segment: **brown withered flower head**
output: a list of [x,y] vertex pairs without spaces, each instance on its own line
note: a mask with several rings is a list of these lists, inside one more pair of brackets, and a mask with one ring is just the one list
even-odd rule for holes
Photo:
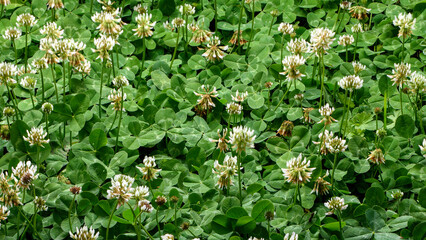
[[372,10],[362,6],[352,6],[349,11],[352,15],[353,18],[358,18],[356,19],[360,20],[364,19],[368,17],[368,13]]
[[303,114],[304,122],[307,123],[313,123],[314,121],[310,118],[309,113],[313,110],[315,109],[313,108],[303,108]]
[[201,91],[197,93],[197,92],[193,91],[195,95],[201,97],[197,100],[197,104],[195,107],[196,112],[200,114],[200,115],[204,115],[212,109],[215,105],[212,100],[212,98],[216,98],[218,95],[216,89],[216,87],[212,87],[212,88],[208,85],[202,85],[201,87]]
[[384,155],[381,149],[380,148],[376,148],[378,149],[373,150],[369,155],[367,159],[368,160],[374,164],[380,165],[385,163],[385,160]]
[[248,40],[243,39],[242,32],[242,30],[240,30],[239,35],[239,42],[237,43],[238,36],[237,33],[238,31],[239,30],[235,31],[232,37],[229,42],[230,43],[233,45],[243,45],[248,42],[246,41]]
[[222,136],[220,133],[220,129],[218,129],[217,133],[219,138],[217,140],[213,139],[210,138],[209,141],[212,142],[217,142],[217,149],[220,149],[221,152],[226,152],[228,149],[228,140],[226,138],[228,132],[227,128],[225,128],[224,127],[223,132]]
[[277,132],[277,134],[285,137],[290,136],[292,135],[292,131],[294,127],[294,124],[290,121],[287,120],[283,122]]
[[317,195],[319,194],[324,195],[329,193],[329,186],[331,186],[331,184],[327,181],[325,179],[328,175],[329,177],[329,171],[327,170],[324,176],[320,177],[319,176],[315,182],[313,190],[312,189],[311,194],[314,193]]
[[81,193],[81,187],[75,186],[74,186],[70,188],[70,192],[75,195],[77,195]]

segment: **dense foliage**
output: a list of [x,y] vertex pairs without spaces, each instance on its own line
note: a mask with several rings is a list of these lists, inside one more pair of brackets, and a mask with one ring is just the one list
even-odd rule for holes
[[426,2],[421,0],[360,0],[356,1],[320,0],[128,0],[114,1],[50,0],[0,0],[0,33],[2,37],[0,45],[0,157],[0,234],[3,239],[269,239],[277,240],[288,239],[424,239],[426,235],[426,148],[425,65]]

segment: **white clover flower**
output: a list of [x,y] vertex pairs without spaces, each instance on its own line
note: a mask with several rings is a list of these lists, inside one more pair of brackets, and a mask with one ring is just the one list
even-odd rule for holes
[[340,8],[345,9],[343,10],[347,10],[351,7],[352,3],[349,1],[342,1],[340,4]]
[[35,88],[37,81],[35,78],[28,76],[26,76],[22,78],[20,82],[20,85],[23,87],[31,90]]
[[137,28],[133,29],[135,32],[134,36],[135,35],[142,38],[151,36],[153,35],[153,31],[152,30],[156,23],[157,22],[153,22],[151,23],[152,14],[144,13],[145,14],[140,14],[136,17],[135,21],[137,22]]
[[129,176],[120,174],[115,176],[112,180],[110,188],[107,190],[108,196],[107,194],[107,199],[117,199],[118,201],[117,205],[117,209],[121,206],[128,202],[133,195],[134,190],[132,187],[133,184],[135,179]]
[[224,51],[228,50],[228,46],[227,45],[223,46],[218,46],[220,45],[220,41],[218,37],[216,36],[213,37],[208,39],[209,43],[207,45],[206,52],[203,53],[202,56],[206,57],[209,61],[214,62],[218,60],[221,60],[226,55]]
[[[251,237],[247,240],[264,240],[264,238],[260,238],[260,239],[255,237]],[[247,0],[246,0],[246,2],[247,4]],[[253,0],[248,0],[251,1]]]
[[231,95],[233,101],[238,102],[242,102],[248,97],[248,93],[247,91],[245,92],[241,92],[241,93],[237,90],[234,97],[234,95]]
[[7,29],[6,28],[4,35],[3,33],[3,38],[7,40],[13,41],[17,39],[22,36],[22,32],[19,28],[15,27],[11,27]]
[[414,20],[411,13],[405,14],[407,13],[400,13],[393,21],[393,25],[399,27],[399,30],[398,37],[402,37],[401,36],[405,38],[410,35],[411,35],[412,31],[415,27],[416,20],[414,17]]
[[326,142],[325,140],[325,145],[327,149],[328,152],[333,153],[338,153],[343,152],[347,149],[348,145],[346,145],[346,140],[343,139],[337,136],[333,138],[328,138]]
[[351,16],[360,20],[364,19],[368,17],[368,13],[372,10],[363,6],[357,5],[359,6],[354,6],[350,7],[350,11],[349,12],[353,14]]
[[141,199],[143,200],[138,201],[138,206],[142,212],[151,213],[153,209],[153,207],[149,201],[145,199]]
[[146,186],[139,186],[134,189],[133,197],[138,201],[143,200],[148,196],[149,196],[149,188]]
[[361,62],[353,61],[352,64],[354,71],[354,75],[358,76],[360,72],[366,69],[366,66],[360,63]]
[[426,79],[425,75],[421,72],[417,72],[415,71],[410,75],[410,79],[407,83],[410,88],[411,91],[415,93],[421,93],[426,91]]
[[10,213],[10,212],[6,206],[0,206],[0,227],[1,225],[1,221],[5,221],[8,217]]
[[38,178],[39,174],[35,173],[37,172],[37,166],[33,165],[30,161],[24,162],[22,161],[17,164],[16,169],[12,167],[13,177],[14,179],[15,177],[19,179],[17,186],[21,188],[28,189],[34,180]]
[[419,145],[419,147],[424,157],[426,157],[426,139],[423,139],[422,145]]
[[111,102],[111,105],[113,105],[113,109],[116,111],[125,111],[124,105],[123,107],[122,105],[122,101],[123,103],[125,99],[126,101],[127,96],[125,92],[123,96],[121,91],[117,91],[114,89],[112,90],[111,91],[109,96],[108,94],[108,100],[112,101]]
[[344,199],[339,197],[332,197],[330,200],[325,203],[324,202],[325,207],[326,207],[331,211],[325,214],[328,215],[330,215],[335,213],[336,209],[338,211],[342,211],[346,209],[348,206],[349,205],[345,205]]
[[17,66],[11,63],[4,62],[0,62],[0,83],[5,84],[11,79],[18,74],[18,70]]
[[7,117],[11,117],[15,115],[15,109],[11,107],[5,107],[3,110],[3,115]]
[[115,45],[116,43],[116,41],[110,36],[108,36],[101,34],[99,38],[95,38],[94,41],[96,47],[96,51],[95,49],[92,49],[93,52],[97,52],[100,54],[99,55],[96,59],[100,58],[102,62],[103,61],[106,59],[110,60],[110,57],[108,51],[111,51]]
[[395,85],[395,84],[400,87],[401,89],[408,76],[410,76],[411,72],[411,65],[407,63],[408,64],[403,63],[399,64],[395,63],[394,66],[396,68],[392,69],[392,74],[394,75],[387,75],[394,83],[391,85]]
[[99,234],[99,232],[95,232],[95,231],[91,226],[89,230],[85,224],[84,226],[79,229],[80,228],[76,228],[76,234],[74,234],[71,232],[69,232],[71,238],[77,240],[95,240],[98,238]]
[[218,176],[217,186],[221,189],[229,188],[233,184],[232,179],[232,177],[238,173],[237,158],[236,156],[234,157],[227,155],[226,154],[223,164],[219,164],[218,160],[215,160],[214,165],[214,169],[211,171]]
[[30,132],[27,130],[28,137],[23,136],[24,140],[30,143],[30,146],[37,145],[43,147],[45,147],[41,144],[45,143],[46,144],[50,142],[50,140],[48,139],[44,139],[47,135],[48,134],[44,132],[43,127],[37,128],[33,127]]
[[53,111],[53,105],[51,103],[45,102],[47,103],[43,103],[42,108],[41,106],[42,112],[49,114]]
[[37,22],[36,18],[32,15],[28,13],[26,13],[19,15],[17,18],[17,24],[20,28],[22,26],[29,27],[33,27]]
[[48,9],[60,9],[64,8],[64,4],[63,4],[62,0],[48,0],[48,4],[47,2]]
[[284,70],[284,72],[280,72],[281,75],[286,75],[288,80],[290,81],[296,79],[296,80],[300,80],[305,75],[300,72],[298,68],[299,67],[305,64],[306,60],[303,56],[297,55],[291,55],[285,57],[282,62]]
[[157,178],[157,174],[162,170],[160,169],[155,169],[156,165],[155,161],[155,157],[145,156],[144,160],[143,161],[144,167],[138,167],[137,165],[137,169],[141,172],[143,176],[142,178],[147,181],[150,181]]
[[129,83],[126,77],[122,75],[120,75],[116,77],[112,80],[113,85],[117,88],[122,88],[120,87],[128,86],[129,84]]
[[11,3],[10,0],[0,0],[0,5],[6,6],[10,4]]
[[333,121],[336,122],[338,121],[332,117],[331,116],[331,115],[334,111],[335,110],[334,107],[330,107],[328,103],[326,105],[322,106],[319,110],[320,114],[324,117],[323,118],[319,123],[324,122],[325,125],[327,125],[333,122]]
[[228,103],[226,107],[226,111],[230,114],[233,115],[237,115],[241,114],[242,110],[243,110],[243,106],[241,104],[234,102],[230,103]]
[[134,7],[134,11],[139,12],[137,13],[142,14],[147,13],[147,8],[141,5],[142,4],[138,4]]
[[110,36],[117,36],[121,34],[122,33],[121,20],[121,19],[117,14],[103,11],[101,14],[97,15],[99,23],[100,23],[97,28],[103,34]]
[[49,40],[63,39],[61,38],[63,38],[62,34],[63,35],[64,30],[62,30],[60,26],[59,26],[54,22],[48,22],[50,23],[46,23],[40,31],[40,32],[42,35],[46,35],[45,38]]
[[37,59],[32,62],[31,64],[34,68],[40,70],[49,68],[48,67],[48,62],[46,58],[42,57],[42,58]]
[[297,184],[302,184],[306,182],[309,182],[311,177],[312,171],[316,169],[314,168],[309,168],[310,163],[311,162],[306,160],[306,156],[304,159],[301,153],[296,158],[292,158],[286,163],[287,168],[283,168],[281,169],[287,182],[289,182]]
[[36,205],[37,210],[42,211],[47,211],[48,207],[46,205],[46,201],[41,197],[36,196],[34,200],[34,204]]
[[348,90],[351,92],[355,89],[360,89],[363,85],[363,81],[359,76],[353,75],[349,75],[351,76],[346,76],[341,79],[338,83],[339,86],[343,89]]
[[346,47],[347,46],[351,45],[354,41],[354,37],[351,35],[343,35],[339,37],[339,39],[338,44]]
[[331,30],[327,28],[315,28],[311,33],[311,39],[310,39],[312,51],[318,56],[326,54],[327,52],[331,47],[331,45],[335,39],[334,37],[335,33]]
[[202,112],[206,112],[212,109],[215,105],[213,102],[212,98],[217,98],[218,94],[217,95],[216,87],[211,87],[208,85],[202,85],[201,88],[201,90],[203,90],[198,93],[194,91],[193,93],[197,96],[201,97],[197,100],[197,103],[196,110]]
[[295,38],[297,39],[291,39],[286,48],[287,48],[287,50],[296,55],[301,55],[301,54],[310,52],[311,50],[310,44],[305,40],[300,38]]
[[179,6],[179,12],[183,15],[191,15],[195,14],[195,8],[191,5],[186,3],[186,4]]
[[397,190],[391,193],[391,197],[394,199],[398,200],[402,198],[404,195],[404,194],[401,190],[397,189]]
[[282,24],[281,22],[278,28],[278,32],[279,31],[285,35],[288,34],[292,34],[294,32],[294,28],[292,24],[286,23],[283,22]]
[[291,236],[290,233],[285,234],[284,239],[282,240],[298,240],[298,234],[297,234],[294,232],[292,232]]
[[83,61],[78,66],[74,67],[75,70],[80,73],[88,75],[90,73],[91,69],[91,62],[87,60]]
[[253,148],[254,146],[254,141],[256,137],[256,135],[254,135],[254,130],[252,130],[245,126],[238,126],[233,128],[232,132],[230,134],[230,143],[236,151],[238,153],[243,152],[241,151],[246,151],[246,148]]
[[178,17],[178,18],[173,19],[171,23],[174,28],[176,28],[183,27],[185,24],[185,20],[181,18]]
[[329,193],[329,186],[331,186],[331,184],[327,181],[325,179],[328,175],[329,177],[329,173],[328,169],[324,175],[325,176],[320,177],[319,176],[315,182],[313,190],[312,189],[311,194],[314,193],[317,195],[319,194],[324,195]]
[[161,240],[174,240],[175,239],[173,235],[171,234],[166,234],[161,236]]
[[360,23],[355,24],[353,27],[352,25],[351,31],[354,33],[360,33],[364,32],[363,27],[364,26]]

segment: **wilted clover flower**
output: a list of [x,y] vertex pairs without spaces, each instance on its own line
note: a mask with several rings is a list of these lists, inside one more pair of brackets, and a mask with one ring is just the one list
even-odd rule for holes
[[310,52],[310,45],[306,40],[299,38],[295,38],[297,39],[291,39],[287,46],[287,50],[296,55],[301,55],[301,54]]
[[157,205],[161,207],[162,206],[167,202],[167,199],[163,196],[158,196],[155,201]]
[[126,175],[120,174],[115,176],[112,180],[110,188],[107,190],[108,196],[107,194],[107,199],[117,199],[117,209],[121,206],[128,202],[131,197],[134,190],[132,186],[134,182],[134,178],[131,177]]
[[373,150],[369,155],[367,159],[373,163],[378,165],[383,164],[385,163],[385,159],[382,150],[380,148],[376,148],[378,149]]
[[410,35],[411,35],[412,31],[415,27],[416,19],[413,19],[412,15],[411,13],[405,14],[407,13],[400,13],[393,21],[393,25],[399,27],[399,31],[398,36],[399,37],[403,36],[401,37],[405,38]]
[[78,186],[74,186],[69,189],[72,194],[77,195],[81,193],[81,187]]
[[[239,31],[234,31],[234,33],[229,42],[230,43],[233,45],[243,45],[248,42],[244,39],[242,35],[243,30],[240,30],[239,35],[239,37],[237,33]],[[237,42],[237,38],[238,40],[240,42]]]
[[337,120],[332,117],[331,116],[331,115],[334,111],[335,110],[334,107],[330,107],[328,103],[326,105],[322,106],[319,110],[320,113],[323,118],[319,123],[324,122],[324,125],[327,125],[332,123],[333,122],[337,122]]
[[64,30],[62,30],[60,26],[59,26],[54,22],[48,22],[50,23],[46,23],[40,31],[40,32],[42,35],[46,35],[45,38],[49,40],[54,40],[61,39],[63,38],[62,34],[63,35]]
[[401,88],[409,75],[411,74],[411,65],[409,64],[401,63],[399,64],[395,63],[394,65],[395,69],[392,69],[392,74],[394,75],[387,75],[394,83],[391,85],[395,85],[395,84]]
[[304,159],[302,155],[303,154],[299,154],[297,158],[293,158],[287,162],[286,167],[287,165],[287,168],[283,168],[281,169],[287,182],[289,182],[297,184],[302,184],[306,182],[309,182],[311,177],[312,171],[316,169],[314,168],[309,168],[310,163],[311,162],[306,160],[306,156]]
[[285,35],[288,34],[292,34],[294,32],[294,28],[292,24],[286,23],[280,23],[279,28],[278,26],[278,31],[279,31]]
[[299,55],[291,55],[285,57],[282,62],[284,70],[284,72],[280,72],[281,75],[286,75],[288,80],[290,81],[294,79],[300,80],[305,75],[300,72],[298,68],[304,64],[305,64],[306,60],[305,58]]
[[112,80],[113,85],[117,88],[122,88],[120,87],[128,86],[129,84],[129,83],[126,77],[122,75],[119,75]]
[[355,24],[353,27],[352,25],[351,31],[354,33],[359,33],[364,32],[363,27],[364,26],[360,23]]
[[220,45],[220,41],[218,37],[216,36],[212,37],[214,38],[209,38],[209,42],[207,45],[206,52],[203,53],[202,56],[206,57],[209,61],[214,62],[217,60],[223,59],[224,55],[225,57],[225,53],[224,51],[228,50],[228,46],[218,46]]
[[426,157],[426,139],[423,139],[422,145],[419,145],[419,147],[424,157]]
[[317,195],[319,194],[324,195],[329,193],[329,186],[331,186],[331,184],[327,181],[325,179],[328,175],[329,177],[329,172],[328,169],[323,177],[318,177],[316,181],[315,182],[313,190],[312,189],[311,194],[314,193]]
[[135,35],[142,38],[151,36],[153,35],[153,31],[152,30],[155,25],[156,21],[151,23],[152,14],[144,13],[143,14],[139,14],[136,18],[137,25],[138,25],[136,29],[133,29],[134,32],[135,30]]
[[233,128],[232,132],[230,134],[230,143],[236,151],[237,153],[241,153],[241,152],[246,150],[246,148],[253,148],[254,146],[254,141],[256,137],[256,135],[254,135],[254,130],[249,129],[248,127],[238,126]]
[[391,197],[395,199],[396,200],[397,200],[401,199],[404,195],[404,194],[401,190],[397,189],[397,190],[391,193]]
[[12,171],[14,176],[19,179],[17,186],[21,188],[28,189],[34,180],[38,178],[38,174],[36,174],[37,170],[37,166],[34,165],[29,161],[25,162],[19,162],[15,169],[12,166]]
[[0,125],[0,138],[2,138],[4,140],[9,140],[10,138],[10,132],[9,125],[5,124],[4,125]]
[[243,110],[243,106],[241,104],[234,102],[230,103],[228,103],[226,107],[226,111],[230,114],[233,115],[237,115],[241,114],[242,110]]
[[351,7],[352,3],[349,1],[342,1],[340,4],[340,8],[345,9],[343,10],[347,10]]
[[28,76],[26,76],[22,78],[20,84],[21,86],[30,90],[34,89],[36,85],[37,80],[35,78]]
[[[10,212],[6,206],[0,206],[0,224],[1,222],[1,221],[5,221],[9,215],[10,213]],[[1,227],[1,223],[0,225]]]
[[358,76],[360,73],[362,71],[366,69],[366,66],[360,63],[361,62],[353,61],[352,64],[354,71],[354,75]]
[[352,6],[351,8],[350,6],[350,11],[348,12],[352,13],[352,17],[361,20],[367,18],[368,15],[367,14],[372,10],[362,6]]
[[45,143],[49,143],[50,140],[48,139],[44,139],[47,135],[48,134],[44,132],[43,127],[37,128],[33,127],[30,132],[27,130],[28,137],[23,136],[24,140],[30,143],[30,146],[37,145],[43,147],[45,147],[41,144]]
[[11,117],[15,115],[15,109],[11,107],[5,107],[3,110],[3,115],[7,117]]
[[171,234],[166,234],[161,236],[161,240],[174,240],[175,239],[173,235]]
[[234,97],[234,95],[231,96],[233,101],[238,102],[242,102],[248,97],[248,93],[247,91],[245,92],[240,92],[237,90]]
[[343,46],[347,46],[351,45],[354,41],[354,37],[351,35],[343,35],[339,37],[339,39],[338,44]]
[[208,31],[201,28],[197,25],[196,24],[192,24],[187,27],[192,31],[192,35],[193,33],[191,40],[192,42],[200,44],[208,41],[212,36],[212,32]]
[[139,169],[143,175],[143,177],[142,178],[147,181],[150,181],[157,178],[157,173],[161,171],[161,169],[155,169],[156,165],[155,161],[155,157],[153,157],[145,156],[144,160],[143,161],[144,167],[137,167],[137,169]]
[[76,71],[83,74],[87,74],[88,75],[90,73],[91,69],[91,62],[87,60],[85,60],[81,62],[80,65],[79,65],[74,68],[75,70]]
[[309,115],[312,110],[314,110],[314,108],[303,108],[303,118],[305,123],[313,123],[313,121],[310,117]]
[[22,36],[22,32],[19,28],[13,27],[9,27],[11,28],[6,29],[4,35],[3,33],[3,38],[7,40],[13,41],[17,39],[21,36]]
[[326,54],[327,52],[331,47],[331,45],[335,39],[333,38],[335,34],[333,31],[327,28],[315,28],[311,33],[311,39],[310,39],[312,51],[318,56]]
[[186,3],[186,4],[179,6],[179,12],[183,15],[191,15],[195,14],[195,8],[191,5]]
[[228,148],[228,139],[227,141],[226,136],[228,131],[227,128],[225,128],[224,127],[223,132],[222,136],[220,133],[220,129],[217,130],[218,138],[219,136],[218,140],[212,139],[210,137],[209,141],[212,142],[217,142],[217,149],[220,149],[220,151],[225,152]]
[[200,97],[197,101],[197,106],[195,107],[196,111],[202,114],[204,114],[211,110],[215,105],[212,100],[212,98],[216,98],[218,96],[217,94],[216,87],[212,87],[212,88],[208,85],[202,85],[201,87],[201,91],[197,93],[197,92],[193,91],[195,95]]
[[298,240],[298,234],[297,234],[294,232],[292,232],[291,236],[290,233],[285,234],[284,239],[282,240]]
[[351,76],[346,76],[341,79],[338,83],[339,86],[343,89],[348,90],[351,92],[356,89],[360,89],[361,88],[363,84],[363,80],[358,76],[354,75],[349,75]]
[[4,191],[2,197],[0,197],[0,201],[2,201],[3,202],[5,206],[10,207],[22,205],[21,200],[19,196],[20,193],[18,188],[10,188],[6,190],[8,191]]
[[113,109],[116,111],[125,111],[124,106],[122,106],[122,101],[126,100],[127,95],[124,92],[124,98],[121,91],[117,91],[114,89],[113,89],[108,97],[108,98],[111,102],[111,105],[113,105]]
[[37,210],[42,211],[47,211],[48,207],[46,205],[46,201],[41,197],[36,196],[34,200],[34,204],[35,204]]
[[83,54],[82,54],[79,52],[84,50],[86,46],[83,42],[79,42],[72,40],[70,44],[68,57],[69,63],[71,66],[76,67],[80,66],[83,63],[81,62],[85,62],[85,58]]
[[24,14],[19,15],[16,20],[18,26],[33,27],[37,22],[37,21],[34,16],[28,13],[24,13]]
[[332,197],[330,200],[323,204],[327,207],[330,211],[326,213],[326,215],[330,215],[335,213],[336,210],[339,211],[345,210],[348,206],[349,205],[345,205],[344,200],[343,198],[337,197]]
[[106,59],[110,60],[110,57],[108,51],[112,50],[115,44],[115,40],[112,37],[101,34],[99,38],[95,38],[94,41],[96,47],[96,51],[95,49],[92,49],[93,52],[97,52],[100,54],[99,55],[96,59],[100,58],[102,62],[103,61]]
[[279,129],[277,130],[277,134],[278,134],[285,137],[286,136],[291,136],[294,126],[293,122],[286,120],[287,121],[283,121]]
[[237,161],[237,157],[233,157],[226,154],[223,164],[219,164],[219,163],[217,159],[214,163],[214,169],[211,171],[215,174],[217,174],[218,178],[217,184],[220,189],[228,188],[233,184],[232,181],[232,177],[237,174],[238,170]]
[[145,199],[138,201],[138,206],[139,208],[142,212],[151,213],[153,209],[153,207],[150,202],[151,201],[149,201]]
[[410,76],[410,80],[407,83],[410,88],[411,91],[415,93],[421,93],[426,91],[426,78],[423,73],[414,71]]
[[10,0],[0,0],[0,5],[6,6],[10,4]]
[[48,9],[59,9],[64,8],[64,4],[63,4],[62,0],[48,0],[47,7],[48,5]]
[[71,238],[77,240],[95,240],[98,238],[99,234],[99,232],[95,232],[95,231],[91,226],[89,230],[85,224],[84,226],[80,228],[81,229],[76,228],[76,234],[74,234],[70,231],[69,233]]
[[50,103],[46,102],[45,104],[44,102],[41,108],[44,113],[49,114],[53,111],[53,105]]

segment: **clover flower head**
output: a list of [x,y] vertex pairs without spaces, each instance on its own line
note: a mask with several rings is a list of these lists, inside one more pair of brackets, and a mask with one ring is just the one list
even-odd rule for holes
[[358,76],[354,75],[350,75],[342,78],[338,83],[339,86],[343,89],[348,90],[351,92],[356,89],[360,89],[361,88],[363,84],[363,80]]
[[397,200],[401,199],[404,195],[404,194],[401,190],[397,189],[397,190],[392,192],[391,195],[392,198],[396,200]]
[[243,106],[241,104],[234,102],[230,103],[229,102],[226,106],[226,111],[231,115],[240,115],[243,109]]
[[178,18],[173,19],[171,23],[174,28],[176,28],[183,27],[185,24],[185,20],[181,18],[177,17]]
[[351,6],[349,12],[352,13],[352,17],[357,18],[359,20],[360,20],[364,19],[368,17],[368,13],[372,10],[362,6]]
[[50,23],[46,23],[40,31],[40,33],[43,35],[47,35],[44,37],[50,40],[62,39],[63,38],[62,34],[63,35],[64,30],[62,30],[60,26],[59,26],[54,22],[48,22]]
[[45,147],[41,144],[45,143],[46,144],[50,142],[50,140],[48,139],[44,139],[47,135],[48,134],[44,132],[43,127],[35,128],[34,126],[29,132],[27,129],[27,137],[23,136],[24,140],[30,143],[30,146],[37,145],[43,147]]
[[24,162],[22,161],[17,164],[16,168],[12,168],[13,176],[19,179],[17,186],[21,188],[28,189],[34,180],[38,178],[37,170],[37,166],[33,165],[30,161]]
[[10,4],[11,3],[10,0],[0,0],[0,5],[6,6]]
[[206,42],[211,38],[213,33],[207,30],[205,30],[201,28],[197,25],[195,24],[190,24],[192,25],[188,25],[188,27],[192,32],[193,35],[192,36],[191,40],[192,42],[200,44]]
[[120,88],[126,86],[130,85],[129,84],[129,83],[126,77],[122,75],[119,75],[115,77],[112,82],[113,84],[116,88]]
[[302,74],[298,68],[299,67],[305,64],[306,60],[303,56],[297,55],[291,55],[285,57],[282,62],[284,70],[284,72],[280,72],[281,75],[286,75],[288,80],[290,81],[294,79],[298,80],[302,79],[300,78],[306,75]]
[[18,74],[18,69],[16,65],[11,63],[4,62],[0,62],[0,83],[6,84],[9,80],[10,79]]
[[137,186],[134,190],[133,196],[137,201],[144,200],[148,195],[149,197],[149,188],[146,186]]
[[238,35],[238,30],[236,30],[231,38],[229,42],[230,43],[233,45],[243,45],[248,42],[243,37],[243,36],[242,32],[244,31],[240,30],[239,33]]
[[3,110],[3,115],[7,117],[11,117],[15,115],[15,109],[11,107],[5,107]]
[[325,179],[328,175],[329,177],[329,171],[327,170],[324,176],[320,177],[319,176],[315,182],[313,190],[312,189],[311,194],[314,193],[317,195],[319,194],[324,195],[329,193],[329,186],[331,186],[331,184],[327,181]]
[[[260,239],[255,237],[251,237],[247,240],[264,240],[264,238],[260,238]],[[248,0],[246,0],[246,1],[247,1]],[[250,1],[251,1],[252,0],[250,0]]]
[[79,229],[80,228],[76,228],[76,234],[74,234],[71,232],[69,232],[71,238],[77,240],[95,240],[98,238],[99,234],[99,232],[95,232],[95,231],[91,226],[88,230],[88,228],[85,224],[84,226]]
[[146,7],[141,5],[142,4],[138,4],[134,7],[134,11],[139,12],[137,13],[142,14],[147,13],[147,9]]
[[220,45],[220,41],[218,37],[216,36],[208,38],[209,43],[207,45],[206,52],[205,52],[201,55],[205,57],[210,61],[213,62],[223,59],[224,56],[226,55],[224,51],[228,50],[228,46],[227,45],[223,46],[218,46]]
[[141,172],[143,176],[142,178],[147,181],[150,181],[157,178],[157,173],[161,171],[161,169],[155,169],[156,165],[155,161],[155,157],[145,156],[144,161],[143,159],[144,167],[137,167]]
[[395,85],[395,84],[401,88],[406,80],[407,80],[407,77],[411,75],[411,65],[407,63],[408,64],[402,63],[399,64],[397,63],[394,64],[394,69],[392,69],[392,75],[387,75],[394,83],[391,85]]
[[305,123],[312,123],[314,122],[310,117],[309,115],[312,110],[314,110],[314,108],[303,108],[303,118]]
[[278,28],[278,32],[279,31],[285,35],[294,33],[294,28],[292,24],[286,23],[283,22],[282,24],[281,22]]
[[41,108],[43,113],[50,114],[53,110],[53,105],[51,103],[47,102],[46,102],[44,103],[43,104]]
[[218,140],[212,139],[210,137],[209,141],[214,143],[217,142],[217,149],[220,149],[221,152],[225,152],[228,148],[228,139],[227,141],[226,136],[228,132],[227,128],[225,128],[224,127],[223,132],[222,136],[220,133],[220,129],[217,130],[218,138]]
[[248,97],[248,93],[247,91],[243,92],[239,92],[238,89],[235,94],[236,95],[233,95],[231,96],[233,101],[238,102],[242,102]]
[[203,115],[205,114],[212,109],[215,105],[213,102],[212,98],[217,98],[218,94],[217,93],[216,87],[212,87],[208,85],[202,85],[201,87],[201,91],[197,92],[194,91],[194,94],[200,98],[197,101],[197,105],[195,108],[196,111]]
[[[0,224],[1,222],[1,221],[5,221],[9,215],[10,213],[10,212],[6,206],[0,206]],[[1,223],[0,225],[1,227]]]
[[139,201],[138,202],[138,206],[142,212],[151,213],[153,209],[153,207],[150,202],[151,201],[145,200],[147,199],[143,199]]
[[179,6],[179,12],[183,15],[191,15],[195,14],[195,7],[194,7],[191,5],[186,3],[186,4]]
[[337,120],[332,117],[331,116],[331,115],[334,111],[335,110],[334,107],[330,107],[328,103],[326,105],[322,106],[319,110],[320,113],[323,118],[319,123],[324,122],[325,125],[331,124],[333,122],[337,122]]
[[374,164],[378,164],[376,165],[384,164],[385,162],[384,154],[380,148],[378,148],[372,151],[371,152],[368,157],[367,160],[371,161]]
[[349,205],[345,205],[344,199],[339,197],[332,197],[330,200],[325,203],[324,202],[325,207],[326,207],[331,211],[325,214],[328,215],[330,215],[335,213],[335,211],[341,211],[345,210],[348,206]]
[[419,145],[419,147],[424,157],[426,157],[426,139],[423,139],[422,145]]
[[91,67],[91,62],[87,60],[85,60],[81,62],[79,66],[74,67],[74,70],[80,73],[88,75],[89,73],[90,75]]
[[6,29],[4,35],[3,33],[3,38],[7,40],[13,41],[17,39],[22,36],[22,32],[19,28],[15,27],[11,27]]
[[311,47],[309,43],[305,40],[301,38],[297,38],[295,39],[291,39],[286,48],[287,48],[287,50],[296,55],[300,55],[304,53],[307,53],[311,51]]
[[35,88],[37,80],[35,78],[28,76],[26,76],[22,78],[20,82],[20,85],[23,87],[31,90]]
[[362,71],[366,69],[366,66],[360,63],[361,62],[353,61],[352,64],[354,71],[354,75],[358,76],[360,73]]
[[360,33],[364,32],[363,27],[364,26],[360,23],[359,23],[355,24],[355,25],[351,27],[351,31],[354,33]]
[[321,28],[315,28],[311,33],[311,39],[310,39],[312,51],[313,52],[318,56],[326,54],[327,52],[331,47],[331,45],[335,39],[334,37],[335,33],[331,30],[327,28]]
[[115,39],[114,39],[110,36],[109,36],[102,34],[101,34],[99,38],[95,38],[94,41],[96,47],[96,51],[95,49],[92,49],[93,52],[99,52],[99,57],[98,55],[97,59],[100,58],[103,62],[105,59],[110,60],[110,57],[108,51],[111,51],[115,45],[116,43]]
[[108,97],[108,98],[111,102],[111,105],[113,105],[113,109],[116,111],[125,111],[125,109],[123,105],[122,107],[122,103],[127,97],[126,93],[125,92],[123,96],[121,91],[117,91],[114,89],[112,90],[111,90],[110,94]]
[[139,14],[135,19],[137,23],[137,28],[133,29],[134,32],[135,30],[135,34],[136,36],[144,38],[145,37],[149,37],[153,35],[153,31],[152,30],[156,23],[157,22],[151,22],[152,14],[144,13],[143,14]]
[[338,44],[343,46],[347,46],[351,45],[354,41],[354,37],[351,35],[343,35],[339,37],[339,39]]
[[173,235],[171,234],[166,234],[161,236],[161,240],[174,240],[175,239]]
[[34,204],[36,205],[36,209],[40,211],[47,211],[48,207],[46,205],[46,200],[45,200],[41,197],[36,196],[34,200]]
[[129,176],[121,174],[114,176],[114,178],[112,179],[110,188],[107,190],[108,196],[107,194],[107,199],[117,199],[118,201],[117,205],[117,209],[121,206],[128,202],[133,195],[134,190],[132,187],[133,184],[135,179]]
[[342,1],[340,4],[340,8],[344,9],[345,10],[349,10],[352,4],[350,1]]
[[33,27],[37,22],[36,18],[32,15],[28,13],[22,13],[24,14],[20,14],[17,18],[17,24],[20,28],[22,26],[29,27]]
[[426,78],[424,74],[420,72],[415,71],[410,75],[410,79],[407,83],[411,91],[415,93],[422,93],[426,91]]
[[298,234],[297,234],[294,232],[292,232],[290,236],[290,233],[285,234],[284,239],[282,240],[298,240]]
[[291,136],[294,126],[293,122],[286,120],[287,121],[283,121],[279,129],[277,130],[277,134],[278,134],[285,137],[286,136]]
[[214,163],[214,168],[212,172],[217,175],[218,180],[217,182],[217,186],[221,189],[229,188],[233,184],[232,179],[233,176],[237,174],[238,168],[237,163],[237,157],[233,157],[226,154],[223,164],[219,164],[218,160],[217,159]]
[[245,126],[238,126],[233,128],[232,132],[230,134],[230,143],[236,151],[238,153],[243,152],[241,151],[246,151],[246,148],[253,148],[254,146],[254,141],[256,137],[256,135],[254,135],[254,131],[249,128]]
[[398,37],[402,37],[401,36],[405,38],[411,34],[415,27],[416,19],[414,18],[413,20],[413,17],[411,13],[400,13],[393,21],[393,25],[399,27],[399,30]]
[[306,160],[306,156],[304,159],[301,153],[297,156],[299,157],[293,158],[286,163],[287,168],[283,168],[281,169],[287,182],[289,182],[297,184],[302,184],[306,182],[309,182],[311,177],[312,171],[316,169],[314,168],[309,168],[310,163],[311,162]]
[[57,9],[55,10],[59,9],[64,8],[64,4],[63,4],[62,0],[48,0],[47,5],[49,10],[50,9]]
[[70,191],[73,195],[77,195],[81,193],[81,190],[82,188],[78,186],[72,186],[74,187],[70,187],[69,191],[70,189]]

